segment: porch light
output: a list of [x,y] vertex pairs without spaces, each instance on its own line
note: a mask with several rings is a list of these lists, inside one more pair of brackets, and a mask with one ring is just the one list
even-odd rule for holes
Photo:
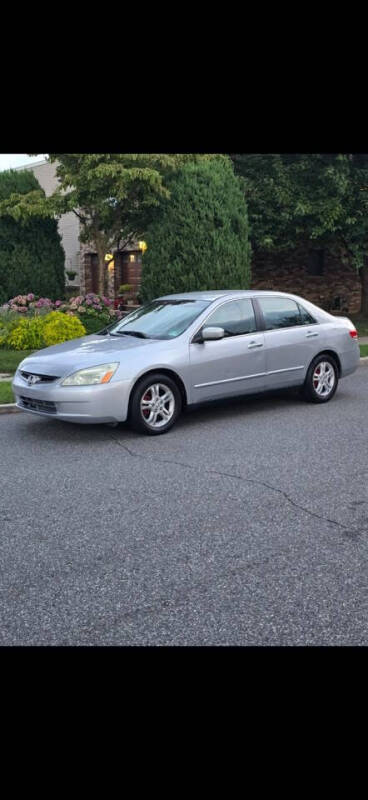
[[145,241],[139,241],[138,244],[139,249],[144,253],[146,251],[147,247],[147,245]]

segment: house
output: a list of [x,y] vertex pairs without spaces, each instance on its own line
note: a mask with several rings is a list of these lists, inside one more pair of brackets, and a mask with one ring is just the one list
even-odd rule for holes
[[307,246],[284,253],[257,253],[253,255],[252,264],[252,288],[291,292],[301,296],[330,312],[355,314],[360,312],[362,294],[360,277],[357,270],[348,260],[344,264],[342,258],[325,249]]
[[[68,289],[75,289],[76,293],[97,292],[98,284],[98,267],[97,256],[92,247],[80,242],[80,221],[74,212],[68,212],[61,217],[58,222],[58,228],[61,239],[61,243],[65,253],[65,284]],[[132,284],[134,293],[138,291],[141,277],[141,261],[142,253],[137,244],[133,244],[121,250],[114,252],[114,265],[109,270],[109,290],[111,295],[116,295],[120,284]],[[47,196],[53,193],[58,183],[55,164],[44,160],[18,167],[18,170],[32,170],[41,187]],[[75,272],[75,277],[71,281],[66,272]]]
[[[325,249],[306,247],[287,253],[254,253],[252,263],[252,288],[266,289],[293,292],[306,298],[327,310],[352,314],[360,312],[361,303],[361,284],[357,270],[349,263],[344,264],[342,260]],[[59,221],[58,226],[65,254],[65,270],[77,273],[73,281],[66,276],[66,287],[81,293],[97,292],[98,284],[98,263],[97,256],[92,247],[81,243],[79,239],[80,222],[75,213],[71,212],[63,215]],[[109,295],[116,295],[120,284],[132,284],[135,293],[139,290],[142,264],[142,252],[136,243],[114,253],[114,264],[109,271]],[[47,195],[51,194],[57,186],[56,168],[54,164],[43,160],[17,169],[31,169]]]

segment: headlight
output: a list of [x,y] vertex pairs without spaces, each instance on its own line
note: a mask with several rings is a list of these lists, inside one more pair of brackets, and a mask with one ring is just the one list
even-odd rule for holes
[[62,382],[61,386],[86,385],[90,385],[108,383],[116,371],[119,365],[118,361],[113,363],[100,365],[93,367],[82,369],[69,376]]

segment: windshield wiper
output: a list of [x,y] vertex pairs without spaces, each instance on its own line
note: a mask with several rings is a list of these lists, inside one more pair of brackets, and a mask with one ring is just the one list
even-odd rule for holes
[[112,335],[125,335],[134,336],[140,338],[146,339],[152,337],[147,336],[146,334],[139,331],[117,331]]

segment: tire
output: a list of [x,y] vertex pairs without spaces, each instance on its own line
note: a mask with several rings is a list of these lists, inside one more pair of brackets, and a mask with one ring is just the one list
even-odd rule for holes
[[332,356],[322,353],[314,358],[309,367],[302,391],[302,395],[305,400],[309,402],[320,403],[325,403],[332,399],[336,391],[338,384],[338,369],[337,364]]
[[[134,388],[131,399],[129,420],[132,426],[136,431],[150,435],[158,435],[166,433],[176,422],[181,412],[182,406],[182,400],[180,391],[174,380],[164,374],[154,373],[142,378]],[[163,400],[166,394],[167,400]]]

